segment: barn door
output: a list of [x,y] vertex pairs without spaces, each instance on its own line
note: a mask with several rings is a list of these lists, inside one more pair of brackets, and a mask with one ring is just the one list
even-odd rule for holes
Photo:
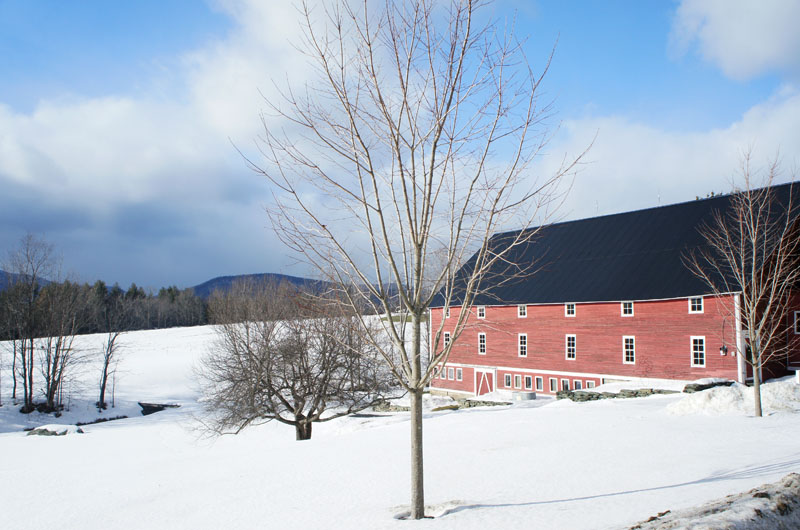
[[480,371],[476,370],[476,387],[475,394],[479,396],[489,393],[493,391],[494,375],[493,371]]

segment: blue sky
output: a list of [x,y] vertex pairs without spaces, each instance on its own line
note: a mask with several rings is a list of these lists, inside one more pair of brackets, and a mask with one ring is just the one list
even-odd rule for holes
[[[189,286],[218,275],[258,272],[307,273],[283,253],[262,210],[270,202],[269,186],[247,169],[231,144],[250,146],[259,132],[260,89],[269,95],[273,80],[304,78],[303,62],[290,45],[300,36],[297,15],[290,2],[142,0],[136,2],[0,0],[0,254],[29,230],[55,242],[64,256],[64,269],[87,281]],[[755,160],[762,163],[779,152],[787,180],[800,161],[800,38],[793,24],[800,19],[800,3],[784,1],[546,1],[500,0],[491,7],[495,17],[514,26],[535,69],[558,40],[554,61],[544,84],[545,96],[555,100],[557,132],[538,168],[544,172],[563,154],[576,154],[597,137],[561,215],[575,218],[683,201],[729,189],[743,149],[752,148]]]

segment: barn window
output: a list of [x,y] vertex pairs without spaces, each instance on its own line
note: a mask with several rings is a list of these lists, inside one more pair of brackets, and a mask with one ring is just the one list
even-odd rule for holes
[[438,367],[434,367],[432,375],[432,378],[438,378],[439,370],[439,368]]
[[574,380],[573,383],[574,386],[572,387],[576,390],[581,390],[582,388],[582,381],[580,380]]
[[449,306],[445,308],[445,318],[450,318],[450,310]]
[[505,387],[510,388],[511,388],[512,385],[511,380],[512,382],[511,375],[509,374],[505,374],[504,381],[505,383]]
[[635,364],[635,336],[623,336],[623,362],[626,364]]
[[478,353],[482,355],[486,355],[486,334],[484,333],[479,333],[478,336]]
[[456,371],[456,380],[458,381],[462,381],[463,374],[462,372],[462,368],[457,368]]
[[595,384],[594,381],[589,380],[587,381],[586,382],[586,388],[588,389],[595,388]]
[[443,342],[445,349],[450,343],[451,336],[450,332],[444,332],[443,335]]
[[699,314],[704,312],[703,301],[703,297],[690,297],[689,300],[689,313]]
[[524,388],[527,390],[532,390],[533,388],[533,378],[530,376],[525,376],[524,382],[525,382]]
[[449,369],[448,367],[448,378],[449,380],[453,380],[454,378],[454,368],[450,367]]
[[519,334],[518,339],[518,355],[521,357],[527,357],[527,334]]
[[576,360],[576,335],[572,334],[573,335],[566,335],[566,346],[565,344],[566,352],[566,360]]
[[800,311],[795,311],[794,314],[794,332],[795,334],[800,335]]
[[520,375],[515,375],[514,378],[514,388],[519,389],[522,387],[522,376]]
[[443,365],[440,369],[440,378],[442,379],[446,379],[446,369]]
[[521,318],[525,318],[527,315],[527,307],[525,304],[522,304],[518,305],[518,316]]
[[477,309],[477,318],[483,319],[484,317],[485,319],[485,306],[478,306]]
[[557,378],[549,378],[549,384],[550,392],[556,392],[558,388],[557,387],[558,383]]
[[626,302],[622,302],[621,305],[621,316],[633,316],[634,314],[634,306],[632,301],[628,301]]
[[566,390],[566,391],[570,390],[570,383],[568,379],[562,379],[561,382],[562,390]]
[[705,336],[692,336],[691,339],[692,361],[691,365],[694,367],[705,367]]
[[575,317],[576,313],[576,307],[574,303],[566,303],[565,306],[565,316],[568,317]]
[[543,391],[543,377],[539,376],[535,376],[535,389],[538,391]]

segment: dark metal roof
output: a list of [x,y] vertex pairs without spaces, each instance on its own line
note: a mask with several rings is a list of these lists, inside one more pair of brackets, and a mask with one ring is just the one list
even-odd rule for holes
[[[541,226],[535,239],[515,252],[509,261],[525,266],[533,263],[534,274],[511,280],[506,272],[498,268],[489,275],[474,303],[478,305],[490,305],[524,303],[552,303],[668,299],[708,294],[711,290],[684,265],[684,257],[689,250],[705,243],[697,228],[710,221],[715,210],[724,211],[730,205],[731,195],[726,195],[700,200],[630,212]],[[788,197],[790,184],[773,187],[777,198]],[[498,245],[514,231],[493,235],[490,246]]]

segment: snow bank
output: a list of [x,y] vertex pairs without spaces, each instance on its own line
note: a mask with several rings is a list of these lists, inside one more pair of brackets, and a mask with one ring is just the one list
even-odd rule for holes
[[632,527],[632,530],[703,529],[731,529],[764,530],[800,528],[800,475],[793,472],[777,482],[764,485],[744,493],[733,495],[692,508],[673,512],[664,512]]
[[[735,414],[754,414],[754,405],[753,388],[735,382],[731,387],[717,387],[707,390],[687,395],[679,401],[671,404],[667,407],[667,412],[674,415],[686,415],[699,414],[712,415]],[[762,411],[767,414],[782,411],[800,411],[800,385],[794,384],[791,378],[787,378],[778,381],[761,384]]]
[[[423,410],[428,411],[440,407],[456,405],[456,401],[452,398],[448,396],[435,395],[429,394],[423,394]],[[402,407],[410,407],[410,396],[407,394],[401,397],[389,401],[394,405]]]
[[686,383],[685,381],[665,380],[638,380],[634,379],[629,381],[615,382],[606,383],[593,388],[583,389],[586,391],[603,392],[618,393],[622,390],[655,389],[679,391],[682,391]]

